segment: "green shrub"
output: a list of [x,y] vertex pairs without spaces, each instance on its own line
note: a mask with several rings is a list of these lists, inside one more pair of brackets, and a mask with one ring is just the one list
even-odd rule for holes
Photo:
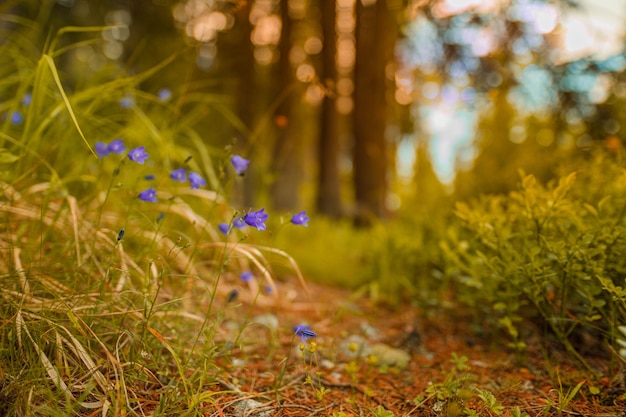
[[438,271],[440,251],[436,244],[442,237],[442,232],[445,228],[442,213],[446,211],[442,208],[441,213],[435,213],[429,217],[418,216],[413,219],[405,219],[377,225],[370,233],[369,244],[364,251],[364,277],[369,289],[370,294],[388,301],[395,305],[400,301],[410,300],[419,305],[430,306],[439,302],[439,292],[446,285]]
[[538,183],[533,176],[522,175],[520,190],[505,196],[487,196],[468,203],[458,203],[456,213],[462,224],[462,228],[450,227],[446,238],[441,245],[447,273],[453,275],[457,285],[458,299],[472,307],[479,317],[506,330],[511,338],[511,346],[521,350],[525,347],[519,328],[524,320],[532,320],[550,328],[571,354],[582,360],[571,340],[581,330],[598,332],[614,340],[616,327],[623,322],[626,305],[626,291],[624,287],[626,242],[623,238],[626,207],[626,168],[617,160],[595,157],[578,170],[562,176],[557,182],[545,186]]

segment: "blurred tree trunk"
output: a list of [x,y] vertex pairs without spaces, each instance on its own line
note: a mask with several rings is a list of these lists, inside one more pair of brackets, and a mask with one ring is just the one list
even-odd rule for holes
[[354,74],[354,110],[353,115],[354,145],[353,156],[355,197],[356,201],[355,226],[368,226],[374,219],[385,217],[385,200],[387,188],[386,178],[387,168],[387,150],[385,136],[387,105],[386,107],[386,81],[385,68],[393,53],[394,37],[390,14],[385,0],[378,0],[374,3],[365,5],[359,0],[356,7],[357,22],[355,31],[356,49],[356,56]]
[[318,158],[319,162],[317,208],[319,213],[330,217],[337,218],[341,216],[342,212],[340,193],[340,177],[339,166],[340,146],[337,127],[337,115],[335,98],[336,68],[336,4],[336,0],[321,0],[320,5],[323,43],[322,56],[322,67],[319,72],[321,82],[326,86],[328,91],[325,95],[321,107],[321,115],[318,145]]
[[300,203],[299,194],[299,188],[302,176],[302,143],[294,138],[291,120],[292,119],[293,95],[292,91],[294,80],[289,57],[292,44],[292,30],[293,22],[289,15],[288,0],[280,1],[282,26],[280,37],[278,71],[277,77],[278,83],[278,96],[284,96],[278,107],[274,121],[278,130],[273,150],[273,158],[271,164],[273,179],[271,190],[272,205],[275,210],[290,211],[297,209]]
[[[254,123],[254,102],[251,98],[254,91],[255,63],[253,45],[251,41],[252,26],[250,20],[251,0],[243,3],[236,13],[235,18],[235,24],[232,31],[233,35],[233,46],[238,51],[234,56],[234,68],[237,79],[237,92],[236,99],[237,113],[241,121],[251,131]],[[255,202],[255,186],[253,182],[255,166],[251,164],[244,178],[241,201],[243,207],[253,207]],[[248,138],[238,132],[234,152],[246,158],[248,157],[249,143]]]

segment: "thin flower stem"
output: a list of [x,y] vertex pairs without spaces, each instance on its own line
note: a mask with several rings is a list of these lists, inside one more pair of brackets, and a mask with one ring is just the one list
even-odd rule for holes
[[224,269],[227,256],[228,247],[229,247],[227,240],[224,241],[223,249],[220,254],[219,263],[220,267],[218,268],[217,275],[210,294],[209,304],[204,318],[191,346],[191,353],[189,356],[188,361],[192,359],[193,353],[197,347],[200,336],[204,331],[209,321],[213,307],[217,291]]
[[[113,185],[114,181],[121,171],[121,168],[123,164],[123,160],[115,170],[108,185],[104,200],[100,206],[98,212],[96,219],[95,226],[95,230],[98,231],[104,209],[108,201]],[[102,172],[103,166],[103,160],[101,157],[100,162],[100,172]],[[93,243],[95,246],[95,238]]]

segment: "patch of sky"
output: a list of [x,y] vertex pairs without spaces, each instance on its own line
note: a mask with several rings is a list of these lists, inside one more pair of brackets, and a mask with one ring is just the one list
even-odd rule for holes
[[527,44],[529,48],[533,50],[533,51],[537,51],[542,48],[543,48],[544,44],[544,38],[541,34],[529,32],[525,32],[523,36],[523,38]]
[[473,73],[477,70],[479,69],[480,64],[480,60],[476,57],[472,55],[462,55],[461,57],[461,61],[463,64],[465,68],[469,73]]
[[471,87],[467,87],[462,90],[460,94],[460,98],[464,103],[468,104],[472,104],[476,101],[477,97],[477,93],[475,89]]
[[405,182],[410,182],[413,178],[416,159],[416,148],[417,144],[414,135],[403,135],[397,147],[396,154],[397,156],[396,161],[396,168],[400,179]]
[[461,13],[452,17],[450,21],[452,27],[463,27],[467,25],[473,18],[473,15],[469,13]]
[[477,39],[480,29],[475,26],[469,26],[459,27],[453,26],[445,32],[444,37],[445,42],[450,44],[465,45],[470,45]]
[[426,106],[418,108],[415,116],[425,121],[425,129],[429,135],[429,150],[433,168],[442,183],[449,185],[453,182],[457,168],[467,166],[475,157],[475,149],[472,145],[473,133],[476,129],[477,117],[476,112],[466,108],[443,103],[435,106]]
[[511,47],[512,51],[515,55],[522,55],[528,53],[530,50],[529,46],[525,38],[523,37],[518,37],[513,43]]
[[449,74],[452,78],[453,83],[458,86],[463,86],[469,84],[469,79],[467,71],[463,62],[459,60],[454,60],[450,65],[448,69]]
[[568,64],[566,70],[566,74],[576,74],[581,73],[586,70],[587,70],[588,66],[588,61],[584,60],[578,60],[572,62]]
[[424,83],[421,90],[424,97],[428,99],[433,100],[438,97],[440,89],[440,85],[436,83],[431,81],[427,81],[429,82]]
[[405,37],[398,47],[400,55],[404,58],[405,64],[409,67],[427,67],[435,65],[443,60],[444,56],[443,47],[439,40],[437,29],[433,23],[424,18],[417,18],[405,26],[404,33]]
[[619,72],[623,71],[626,67],[626,58],[623,53],[618,55],[615,55],[608,58],[600,61],[596,63],[597,66],[600,71],[615,72]]
[[588,91],[595,85],[598,75],[591,73],[578,73],[576,74],[570,74],[565,76],[559,81],[559,85],[562,90],[580,93]]
[[553,30],[556,25],[559,15],[558,11],[553,5],[535,1],[521,0],[510,6],[507,12],[511,20],[527,23],[535,32],[543,33],[547,33]]
[[453,105],[458,103],[460,94],[458,89],[450,84],[443,85],[441,92],[441,99],[444,104]]
[[528,10],[525,6],[526,1],[522,1],[513,4],[508,8],[506,12],[509,18],[513,21],[518,21],[523,22],[528,19]]
[[535,65],[528,65],[520,74],[518,80],[519,84],[512,96],[517,101],[521,101],[519,104],[531,111],[542,111],[547,109],[556,105],[557,99],[552,77],[550,72]]

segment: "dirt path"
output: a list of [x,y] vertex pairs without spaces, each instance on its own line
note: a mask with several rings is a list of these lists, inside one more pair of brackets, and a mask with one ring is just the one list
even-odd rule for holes
[[[281,285],[285,300],[278,308],[266,308],[252,319],[257,322],[269,321],[263,326],[251,326],[242,336],[243,348],[220,363],[230,371],[216,391],[228,388],[242,393],[222,395],[217,415],[283,416],[461,416],[473,412],[480,416],[510,415],[551,416],[563,415],[594,416],[625,416],[626,401],[623,364],[615,360],[589,358],[590,363],[603,374],[595,379],[581,371],[557,349],[543,350],[529,341],[529,349],[522,357],[511,352],[506,346],[506,339],[487,341],[474,336],[469,330],[470,321],[462,316],[452,318],[449,312],[439,311],[422,312],[408,306],[392,309],[373,305],[365,300],[351,300],[351,292],[311,284],[309,298],[297,286]],[[283,330],[299,323],[307,323],[318,336],[305,343]],[[266,329],[275,325],[282,330],[273,333]],[[269,343],[257,343],[265,338]]]

